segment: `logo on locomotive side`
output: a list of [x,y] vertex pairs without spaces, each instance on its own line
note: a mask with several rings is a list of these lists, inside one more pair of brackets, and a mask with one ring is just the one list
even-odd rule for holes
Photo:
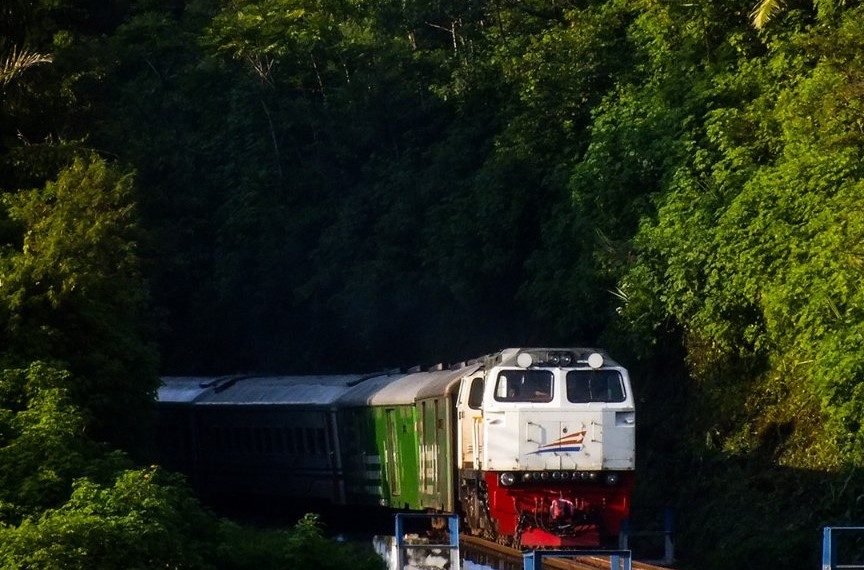
[[545,445],[540,446],[537,451],[530,453],[533,454],[567,452],[569,451],[578,452],[582,451],[584,438],[587,432],[584,430],[563,437],[555,441]]

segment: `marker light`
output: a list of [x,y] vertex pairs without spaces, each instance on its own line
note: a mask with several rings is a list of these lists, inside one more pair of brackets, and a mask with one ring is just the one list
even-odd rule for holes
[[508,487],[514,484],[516,480],[516,478],[514,474],[510,472],[505,472],[500,474],[499,479],[500,483],[504,486]]
[[533,363],[533,359],[531,354],[522,352],[517,357],[517,365],[523,368],[529,368]]
[[593,353],[589,355],[587,362],[589,366],[594,369],[598,369],[603,366],[604,360],[601,354],[597,353]]
[[605,481],[607,485],[612,486],[616,485],[619,481],[620,478],[618,473],[610,473],[606,475]]

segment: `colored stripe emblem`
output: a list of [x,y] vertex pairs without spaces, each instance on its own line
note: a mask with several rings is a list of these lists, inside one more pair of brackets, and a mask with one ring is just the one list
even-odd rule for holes
[[530,453],[534,454],[566,452],[572,451],[579,452],[583,450],[583,443],[586,432],[584,430],[563,437],[551,443],[539,447],[537,451]]

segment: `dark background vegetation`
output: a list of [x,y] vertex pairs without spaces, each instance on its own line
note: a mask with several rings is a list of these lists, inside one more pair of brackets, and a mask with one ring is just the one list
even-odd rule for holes
[[[748,1],[595,0],[9,0],[0,9],[0,562],[5,567],[208,567],[296,563],[304,542],[321,538],[313,521],[305,521],[291,534],[255,538],[199,509],[178,480],[154,467],[134,468],[148,440],[147,418],[159,373],[196,374],[353,371],[458,360],[517,345],[601,345],[632,369],[640,403],[638,506],[669,504],[678,507],[678,554],[689,568],[815,567],[821,524],[861,523],[864,493],[864,294],[860,286],[864,257],[864,9],[854,0],[789,1],[757,30]],[[223,555],[244,545],[243,559]]]

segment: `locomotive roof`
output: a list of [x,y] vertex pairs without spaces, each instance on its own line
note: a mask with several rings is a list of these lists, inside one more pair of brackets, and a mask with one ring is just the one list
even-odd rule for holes
[[598,353],[602,355],[606,366],[615,367],[621,367],[621,364],[609,357],[608,353],[603,349],[588,347],[520,347],[516,348],[507,348],[489,356],[496,364],[512,365],[515,361],[516,356],[521,352],[570,352],[574,354],[577,361],[584,361],[591,353]]

